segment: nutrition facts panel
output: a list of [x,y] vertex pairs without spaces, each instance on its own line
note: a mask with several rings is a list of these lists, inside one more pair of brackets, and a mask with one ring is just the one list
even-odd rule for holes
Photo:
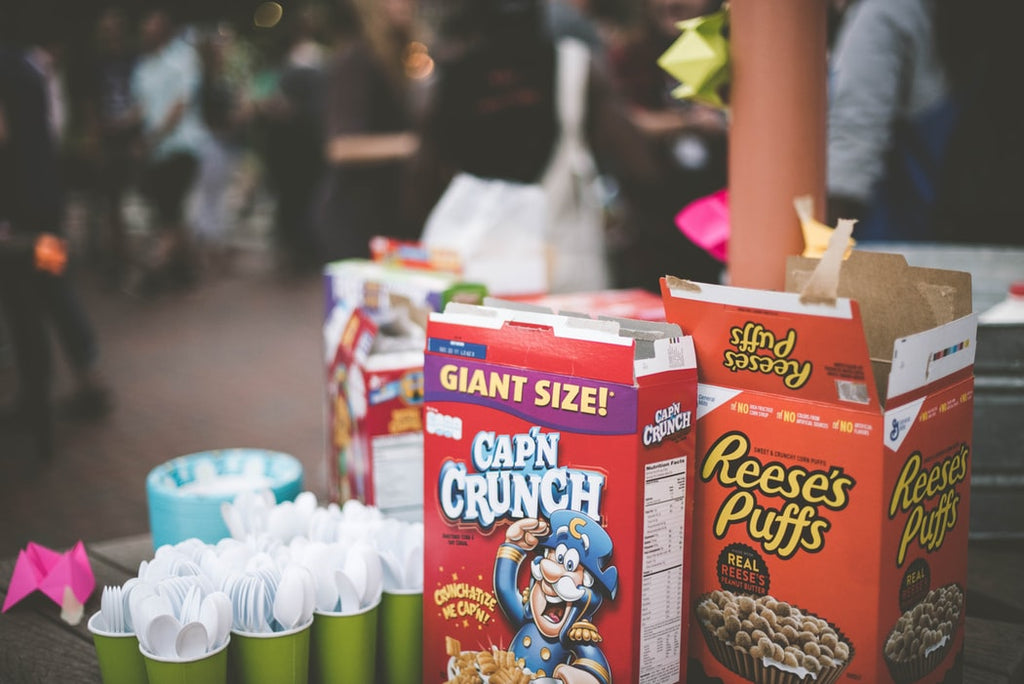
[[639,682],[644,683],[659,683],[678,682],[680,674],[679,666],[681,651],[685,646],[681,641],[685,504],[686,458],[680,458],[651,464],[645,466],[643,553]]
[[400,519],[415,520],[422,515],[423,477],[422,461],[423,457],[423,436],[414,432],[394,435],[377,436],[372,439],[372,464],[376,506],[387,515]]

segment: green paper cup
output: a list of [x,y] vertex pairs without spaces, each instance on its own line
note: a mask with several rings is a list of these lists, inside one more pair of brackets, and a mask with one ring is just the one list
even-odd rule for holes
[[378,621],[378,604],[353,614],[315,612],[312,630],[311,660],[315,680],[322,684],[364,684],[377,681],[375,674]]
[[380,606],[380,626],[378,640],[379,667],[381,676],[379,680],[385,684],[422,684],[423,626],[423,598],[421,590],[404,592],[400,591],[383,593]]
[[309,677],[310,641],[312,619],[306,624],[288,631],[265,633],[252,633],[232,631],[229,649],[229,669],[233,684],[307,684]]
[[98,627],[100,612],[96,612],[88,621],[88,629],[92,635],[103,683],[108,684],[137,684],[146,681],[146,671],[144,659],[139,649],[139,643],[134,633],[111,633]]
[[185,661],[158,657],[139,648],[144,658],[148,684],[227,684],[228,656],[228,647],[232,638],[230,636],[226,643],[215,651],[205,654],[199,658]]

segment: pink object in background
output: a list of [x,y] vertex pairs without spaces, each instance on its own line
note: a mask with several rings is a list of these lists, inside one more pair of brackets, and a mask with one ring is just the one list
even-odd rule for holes
[[64,609],[68,601],[68,588],[76,601],[84,605],[95,588],[96,581],[83,544],[80,540],[71,550],[61,553],[31,542],[19,553],[2,609],[3,613],[35,590],[39,590]]
[[676,216],[676,223],[681,232],[695,244],[703,249],[720,262],[726,263],[730,229],[730,220],[727,188],[696,200],[682,209]]

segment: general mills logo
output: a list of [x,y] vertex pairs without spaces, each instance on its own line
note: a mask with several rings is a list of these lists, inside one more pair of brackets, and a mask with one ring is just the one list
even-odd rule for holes
[[888,438],[892,441],[897,441],[901,433],[901,425],[899,419],[892,419],[892,429]]
[[908,431],[914,420],[914,415],[908,415],[910,416],[894,417],[891,422],[891,429],[889,435],[889,441],[894,442],[898,442],[903,435]]

